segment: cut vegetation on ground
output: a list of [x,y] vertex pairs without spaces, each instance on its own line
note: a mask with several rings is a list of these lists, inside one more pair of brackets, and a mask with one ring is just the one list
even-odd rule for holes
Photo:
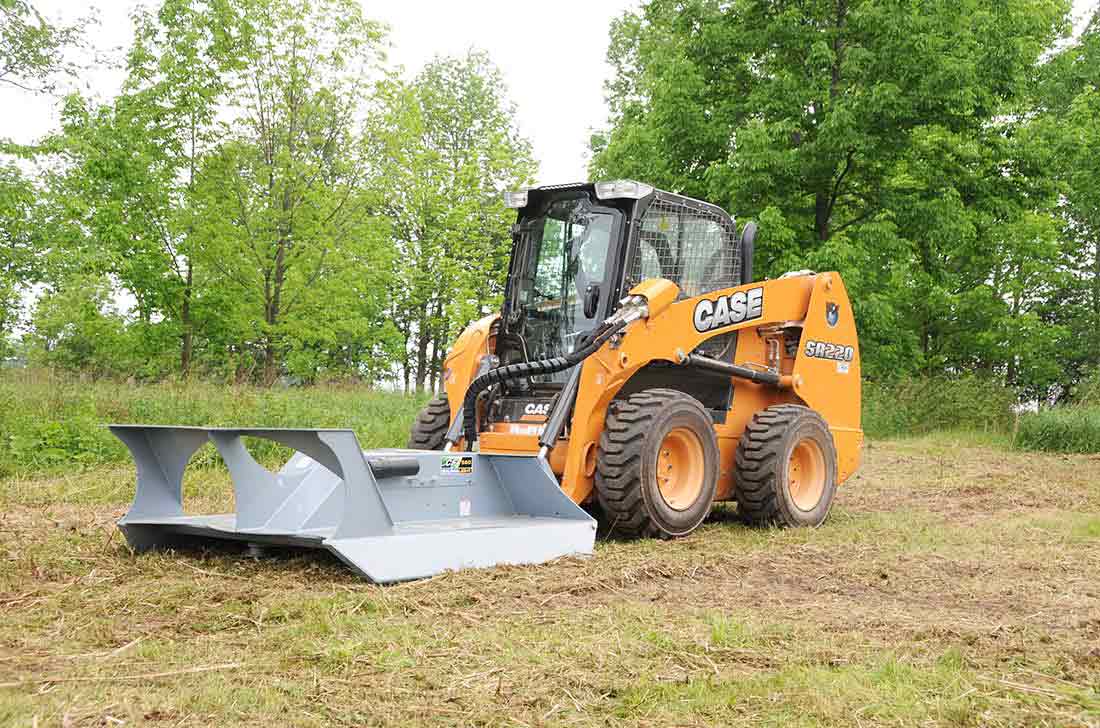
[[[363,582],[339,564],[312,554],[285,554],[254,561],[238,553],[130,555],[113,525],[133,492],[130,466],[103,466],[72,476],[12,477],[0,482],[0,724],[7,725],[371,725],[376,724],[609,725],[1099,725],[1100,708],[1100,456],[1014,454],[940,436],[871,444],[859,475],[841,490],[833,516],[821,530],[780,532],[745,529],[722,510],[694,536],[678,542],[601,542],[590,560],[569,559],[545,566],[458,573],[384,589]],[[196,510],[225,506],[227,479],[216,469],[194,471],[185,486]]]

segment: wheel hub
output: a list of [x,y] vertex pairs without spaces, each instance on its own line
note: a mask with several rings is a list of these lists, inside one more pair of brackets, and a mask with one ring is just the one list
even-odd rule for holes
[[792,501],[800,510],[811,511],[818,505],[825,489],[826,472],[824,455],[818,443],[810,439],[803,439],[793,448],[788,465],[788,488]]
[[663,439],[659,448],[656,466],[657,484],[662,497],[669,507],[679,511],[686,510],[696,502],[703,488],[705,458],[702,444],[692,430],[681,427],[672,429]]

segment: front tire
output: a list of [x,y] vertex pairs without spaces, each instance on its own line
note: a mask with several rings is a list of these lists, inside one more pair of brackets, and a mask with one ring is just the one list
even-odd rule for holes
[[448,399],[444,396],[431,399],[420,412],[411,429],[407,447],[411,449],[426,450],[442,450],[450,423],[450,408]]
[[832,435],[824,419],[810,408],[797,405],[779,405],[764,409],[754,416],[741,437],[736,454],[736,497],[741,518],[752,525],[794,527],[820,525],[828,515],[837,488],[837,455]]
[[719,458],[712,417],[699,401],[681,392],[667,389],[650,389],[612,403],[600,441],[595,479],[596,494],[610,534],[634,537],[676,538],[690,534],[709,514],[716,490]]

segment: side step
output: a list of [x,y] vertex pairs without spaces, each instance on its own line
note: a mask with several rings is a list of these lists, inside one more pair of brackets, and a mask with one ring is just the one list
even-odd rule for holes
[[[449,570],[509,564],[534,564],[573,554],[591,554],[597,523],[563,493],[544,460],[529,456],[396,450],[362,451],[352,430],[278,429],[111,425],[110,430],[129,447],[137,468],[137,490],[130,509],[118,525],[135,551],[194,544],[205,539],[229,539],[251,543],[328,549],[360,574],[377,583],[390,583],[426,577]],[[224,459],[233,481],[236,511],[230,514],[185,516],[182,503],[182,474],[195,451],[211,441]],[[277,474],[268,471],[251,456],[240,438],[248,436],[275,441],[298,451]]]

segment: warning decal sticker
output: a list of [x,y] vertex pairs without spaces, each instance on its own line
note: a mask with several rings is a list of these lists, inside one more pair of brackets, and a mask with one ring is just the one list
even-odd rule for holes
[[473,473],[473,456],[448,456],[441,459],[440,470],[441,474],[453,474],[468,475]]

